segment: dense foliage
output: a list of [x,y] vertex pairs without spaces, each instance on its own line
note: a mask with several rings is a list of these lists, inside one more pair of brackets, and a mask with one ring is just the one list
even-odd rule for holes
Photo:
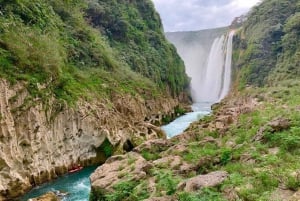
[[299,40],[300,22],[299,18],[300,2],[296,0],[265,0],[258,6],[253,9],[249,15],[235,41],[235,49],[241,53],[237,59],[237,54],[235,60],[239,59],[238,66],[242,68],[242,82],[245,84],[252,84],[260,86],[267,84],[273,84],[280,80],[297,76],[299,76],[299,64],[300,60],[299,53],[299,45],[297,45]]
[[174,94],[179,93],[187,85],[187,79],[184,75],[183,63],[177,54],[175,48],[169,44],[162,33],[163,29],[159,16],[155,11],[153,4],[150,0],[142,1],[135,0],[129,2],[118,0],[90,0],[88,9],[87,10],[87,16],[94,27],[99,28],[103,34],[107,36],[111,46],[117,49],[119,57],[123,60],[135,71],[140,73],[145,76],[150,78],[161,86],[168,84]]
[[[142,93],[147,91],[153,94],[166,89],[176,95],[183,91],[189,81],[184,72],[184,67],[173,46],[167,43],[164,37],[159,17],[156,13],[150,1],[142,1],[127,3],[120,1],[99,1],[77,0],[60,1],[52,0],[35,0],[31,1],[21,0],[0,0],[0,75],[14,83],[19,80],[26,81],[29,91],[35,96],[46,96],[54,94],[57,98],[72,102],[79,97],[88,98],[95,95],[108,96],[113,92],[122,93]],[[42,90],[40,85],[46,85]]]

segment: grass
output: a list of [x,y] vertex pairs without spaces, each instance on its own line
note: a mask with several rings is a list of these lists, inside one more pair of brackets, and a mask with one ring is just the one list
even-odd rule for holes
[[114,191],[112,193],[108,194],[105,193],[98,190],[93,190],[91,194],[90,195],[90,200],[93,201],[118,201],[122,200],[127,201],[137,201],[149,198],[149,194],[146,190],[148,186],[146,182],[140,182],[134,181],[128,177],[124,177],[126,180],[116,184],[113,187]]
[[180,178],[174,175],[171,171],[163,170],[152,170],[154,171],[153,174],[155,176],[156,184],[156,193],[159,198],[159,196],[168,195],[172,195],[176,192],[177,188],[178,183],[179,185]]
[[156,159],[160,158],[159,153],[153,153],[145,150],[143,151],[142,151],[141,155],[148,161],[156,160]]
[[203,188],[199,193],[194,193],[182,192],[178,194],[178,197],[179,201],[215,201],[225,201],[224,197],[223,199],[222,196],[222,195],[214,189],[207,188]]

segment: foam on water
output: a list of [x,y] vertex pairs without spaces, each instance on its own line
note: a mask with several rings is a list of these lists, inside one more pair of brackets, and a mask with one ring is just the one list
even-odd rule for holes
[[88,190],[86,189],[90,190],[90,186],[89,182],[81,180],[80,182],[77,182],[75,186],[77,187],[74,189],[82,190],[80,189],[86,190]]
[[89,175],[97,168],[95,167],[88,167],[79,172],[65,175],[54,181],[40,186],[35,188],[30,192],[20,199],[22,201],[26,201],[30,198],[37,197],[42,195],[50,191],[54,192],[55,191],[67,192],[70,194],[67,196],[62,198],[63,201],[88,201],[89,199],[90,187]]

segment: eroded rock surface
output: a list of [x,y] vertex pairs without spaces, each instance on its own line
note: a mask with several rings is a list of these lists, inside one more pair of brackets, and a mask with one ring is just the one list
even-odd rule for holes
[[153,167],[151,163],[147,162],[143,157],[136,153],[130,152],[129,154],[123,155],[114,156],[108,159],[105,164],[96,169],[96,170],[90,177],[91,184],[93,189],[91,190],[95,191],[108,192],[113,190],[113,186],[115,185],[127,176],[131,175],[130,179],[132,180],[139,181],[145,179],[148,172]]
[[60,200],[53,192],[49,192],[39,197],[30,199],[27,201],[60,201]]
[[78,101],[77,105],[69,108],[67,104],[50,97],[45,101],[38,98],[33,99],[28,93],[24,84],[20,83],[12,86],[6,81],[1,78],[0,83],[0,197],[1,199],[19,196],[27,191],[34,186],[50,180],[66,172],[76,163],[81,163],[82,165],[103,163],[107,157],[103,152],[101,145],[105,142],[113,148],[112,152],[123,153],[123,150],[129,151],[144,141],[159,138],[164,138],[165,134],[161,131],[159,127],[153,125],[156,121],[161,121],[164,115],[175,115],[173,109],[178,105],[178,101],[171,98],[160,98],[148,100],[142,98],[138,96],[114,94],[112,100]]

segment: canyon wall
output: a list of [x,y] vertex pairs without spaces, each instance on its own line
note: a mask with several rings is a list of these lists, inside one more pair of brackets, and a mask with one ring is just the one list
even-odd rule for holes
[[127,95],[121,96],[117,94],[113,97],[112,102],[104,99],[87,102],[85,101],[79,101],[77,105],[72,107],[56,102],[54,98],[50,99],[47,103],[43,103],[38,98],[31,100],[27,91],[21,83],[11,86],[6,80],[0,79],[0,114],[1,118],[0,122],[1,126],[0,133],[0,200],[6,198],[15,197],[25,192],[34,186],[50,180],[66,172],[75,164],[87,165],[103,163],[112,152],[121,153],[125,151],[129,151],[135,146],[146,140],[153,139],[160,137],[165,137],[164,133],[157,127],[153,125],[161,122],[164,115],[174,115],[174,107],[178,105],[178,101],[167,97],[149,100],[145,100],[139,96],[135,96]]

